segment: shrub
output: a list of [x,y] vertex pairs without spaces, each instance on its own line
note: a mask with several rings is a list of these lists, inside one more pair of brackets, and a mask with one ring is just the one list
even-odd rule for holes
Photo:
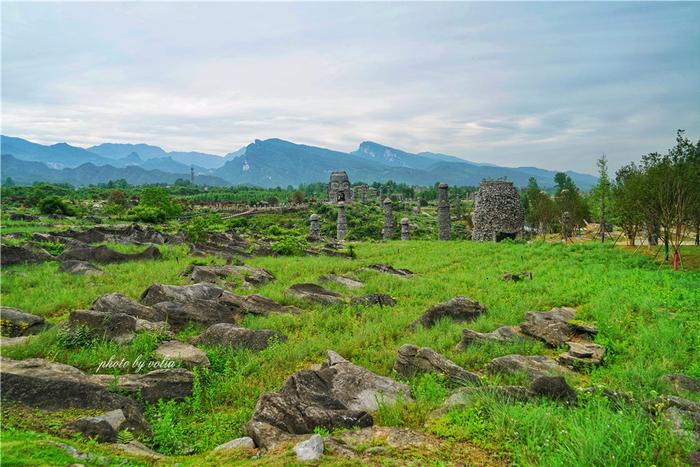
[[167,191],[161,187],[148,187],[143,189],[138,207],[154,208],[162,211],[166,219],[172,219],[182,214],[182,206],[169,196]]
[[39,203],[39,209],[41,213],[46,214],[58,214],[70,216],[74,216],[75,212],[74,208],[69,205],[63,200],[58,196],[54,195],[50,195],[42,199]]
[[131,209],[128,216],[131,220],[144,222],[151,223],[161,223],[166,221],[168,217],[166,213],[162,209],[158,208],[139,205]]
[[308,243],[304,238],[293,236],[285,236],[274,242],[271,248],[274,253],[285,256],[295,256],[302,255],[308,247]]

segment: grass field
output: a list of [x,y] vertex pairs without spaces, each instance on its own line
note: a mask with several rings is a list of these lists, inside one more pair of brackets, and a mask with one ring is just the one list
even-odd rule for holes
[[[246,327],[274,329],[285,333],[289,340],[258,353],[206,347],[213,368],[198,373],[198,390],[184,403],[169,402],[148,407],[147,415],[155,436],[142,441],[182,465],[216,464],[224,460],[210,449],[241,435],[261,392],[278,389],[291,373],[322,361],[325,349],[333,349],[348,359],[379,374],[398,378],[391,370],[399,345],[407,343],[431,347],[465,368],[479,373],[492,358],[513,353],[554,355],[558,352],[534,342],[474,345],[461,353],[455,350],[463,325],[444,320],[431,329],[406,330],[406,326],[432,305],[461,294],[485,304],[487,313],[468,326],[478,331],[490,331],[500,326],[520,323],[528,310],[547,310],[556,306],[576,306],[578,319],[595,323],[599,330],[596,341],[608,350],[606,365],[569,381],[576,386],[598,385],[627,393],[640,402],[669,391],[659,379],[668,372],[700,376],[700,272],[674,272],[649,257],[595,244],[510,243],[488,244],[465,242],[414,241],[354,244],[357,259],[322,257],[260,257],[245,262],[271,270],[277,280],[252,292],[308,309],[304,314],[246,318]],[[448,458],[422,459],[420,453],[407,454],[409,460],[429,464],[460,460],[469,464],[468,445],[484,449],[493,460],[521,465],[682,465],[693,444],[672,435],[667,425],[648,416],[637,403],[620,409],[595,395],[575,408],[545,402],[504,405],[484,395],[475,405],[453,411],[440,418],[430,418],[429,413],[440,406],[450,391],[440,377],[425,375],[409,381],[416,401],[381,408],[375,419],[377,424],[414,427],[451,440],[458,454]],[[163,260],[106,266],[102,277],[71,276],[57,272],[57,263],[11,267],[2,270],[1,304],[45,316],[55,323],[65,319],[70,310],[86,308],[101,294],[117,291],[136,299],[152,283],[178,284],[186,281],[180,274],[193,260],[182,248],[162,246]],[[128,347],[100,341],[79,349],[66,350],[58,344],[58,332],[51,329],[25,345],[2,351],[10,358],[44,357],[94,372],[99,362],[113,355],[126,358],[152,353],[159,336],[140,334]],[[367,284],[359,293],[387,293],[397,298],[397,307],[311,307],[286,296],[284,290],[295,282],[316,282],[319,274],[352,274]],[[14,452],[17,463],[50,464],[41,448],[51,436],[40,417],[27,417],[3,408],[3,452],[19,443],[37,448]],[[356,270],[377,261],[414,271],[416,276],[409,279]],[[532,270],[534,280],[516,283],[503,282],[502,272]],[[274,464],[294,460],[287,452],[264,457],[259,462]],[[489,383],[518,384],[519,379],[483,375]],[[254,462],[243,454],[225,458],[230,463]],[[78,448],[100,449],[80,440],[72,442]],[[198,334],[197,327],[181,332],[182,339]]]

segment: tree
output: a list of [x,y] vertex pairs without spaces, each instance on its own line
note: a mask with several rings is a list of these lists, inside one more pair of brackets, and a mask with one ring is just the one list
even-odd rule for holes
[[[163,187],[155,186],[150,186],[143,189],[140,198],[138,207],[140,212],[147,213],[148,219],[171,219],[181,215],[183,210],[182,206],[169,196],[167,192]],[[160,211],[162,214],[156,212],[154,211]]]
[[15,183],[12,177],[7,177],[5,180],[4,184],[6,187],[10,187],[15,186]]
[[304,193],[300,191],[295,191],[292,195],[292,204],[302,204],[304,201]]
[[644,195],[645,185],[643,172],[633,162],[619,169],[616,173],[616,182],[612,189],[612,203],[620,223],[627,237],[629,245],[634,246],[636,237],[644,222],[645,205],[644,200]]
[[593,189],[594,208],[600,224],[600,228],[601,242],[605,242],[606,225],[608,218],[610,206],[610,200],[611,184],[608,172],[607,156],[604,154],[598,159],[597,164],[599,172],[599,179],[598,183]]
[[51,195],[44,198],[40,201],[38,206],[41,213],[46,214],[57,214],[71,216],[75,216],[75,211],[72,207],[68,205],[58,196]]
[[556,193],[557,194],[564,190],[578,190],[574,182],[568,174],[561,172],[556,173],[554,178]]

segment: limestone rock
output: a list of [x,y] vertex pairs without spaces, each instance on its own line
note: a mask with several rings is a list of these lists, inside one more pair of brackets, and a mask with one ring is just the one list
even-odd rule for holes
[[566,343],[569,347],[569,351],[566,353],[560,354],[557,359],[559,363],[570,366],[577,369],[585,368],[594,366],[598,366],[602,363],[605,353],[605,349],[598,344],[586,342],[573,342],[571,341]]
[[373,373],[368,370],[350,363],[335,352],[327,351],[327,358],[319,370],[303,370],[295,373],[287,380],[279,391],[262,394],[257,403],[252,419],[247,426],[249,434],[260,448],[270,448],[284,441],[294,440],[296,435],[312,433],[317,426],[330,430],[338,428],[364,427],[372,425],[373,420],[369,412],[377,411],[379,401],[393,405],[399,398],[410,400],[410,389],[405,385]]
[[71,312],[67,324],[68,328],[73,329],[79,326],[84,326],[90,329],[95,337],[104,337],[109,338],[121,343],[130,342],[133,338],[136,328],[136,318],[122,313],[107,313],[91,310],[76,310]]
[[318,460],[323,456],[324,446],[323,440],[320,435],[315,434],[308,439],[300,442],[295,445],[293,449],[297,456],[297,459],[303,462],[310,461],[314,461]]
[[245,297],[242,301],[242,308],[245,313],[266,316],[272,313],[301,313],[303,310],[294,306],[288,306],[282,305],[268,298],[254,294]]
[[561,308],[556,308],[549,312],[528,312],[526,316],[526,321],[521,325],[521,329],[524,334],[540,339],[552,347],[560,346],[570,340],[571,329],[568,322],[575,318],[575,309],[571,308],[563,307]]
[[108,226],[97,226],[79,231],[67,231],[62,233],[62,235],[88,244],[92,243],[109,242],[128,244],[131,243],[138,244],[145,243],[164,244],[172,238],[155,230],[142,227],[136,223],[130,225]]
[[560,376],[539,376],[531,384],[529,388],[531,392],[537,395],[546,397],[553,400],[571,403],[576,402],[577,398],[577,393],[572,387],[568,385],[564,378]]
[[398,269],[386,264],[374,263],[376,264],[372,264],[367,268],[369,269],[377,271],[384,273],[396,275],[405,277],[412,276],[414,273],[407,269]]
[[7,348],[16,346],[24,343],[29,341],[30,336],[20,336],[16,337],[0,337],[0,348]]
[[235,303],[219,300],[191,299],[193,300],[182,302],[162,302],[156,303],[153,307],[157,312],[163,314],[170,327],[176,331],[180,330],[186,327],[189,322],[201,323],[209,326],[220,323],[234,324],[242,318],[242,309],[238,308]]
[[268,271],[264,269],[245,265],[228,265],[224,266],[193,266],[187,274],[192,282],[200,283],[203,282],[215,283],[219,281],[234,278],[242,280],[244,284],[251,286],[259,286],[274,280],[274,276]]
[[328,290],[318,285],[309,283],[302,283],[300,284],[296,284],[287,289],[287,293],[288,293],[304,300],[320,304],[327,305],[339,304],[344,303],[344,299],[341,294]]
[[355,305],[359,305],[368,306],[375,305],[392,307],[396,305],[396,299],[386,294],[370,294],[358,297],[351,298],[351,304]]
[[194,376],[192,372],[181,368],[164,369],[154,370],[145,374],[104,375],[100,374],[91,376],[89,381],[106,388],[115,387],[121,392],[135,395],[139,394],[146,402],[155,403],[160,399],[167,400],[181,400],[190,395],[192,391]]
[[11,337],[24,336],[38,333],[47,327],[45,320],[41,317],[27,313],[15,308],[5,307],[0,307],[0,319],[2,335]]
[[127,455],[132,456],[145,458],[151,461],[157,461],[163,458],[164,456],[152,450],[141,443],[137,441],[133,440],[126,444],[116,444],[116,447]]
[[509,342],[517,340],[520,336],[518,327],[504,326],[488,333],[480,333],[470,329],[464,329],[462,330],[460,342],[456,345],[456,350],[461,351],[465,349],[470,345],[475,342],[491,341],[494,342]]
[[210,368],[210,362],[205,352],[195,346],[175,340],[161,342],[154,353],[157,358],[182,362],[189,368],[200,366]]
[[59,261],[75,260],[89,262],[91,261],[102,264],[118,263],[130,261],[147,260],[151,260],[160,259],[162,256],[159,249],[153,246],[146,248],[143,252],[134,254],[125,254],[117,252],[105,246],[92,247],[73,249],[65,251],[58,257]]
[[0,264],[2,266],[15,264],[48,261],[55,259],[46,251],[39,248],[33,248],[33,249],[17,246],[0,245]]
[[221,450],[242,449],[255,449],[255,444],[252,438],[247,436],[245,437],[237,438],[225,443],[218,446],[213,449],[215,451]]
[[514,354],[495,358],[486,367],[489,372],[493,373],[516,374],[525,374],[531,381],[541,376],[549,376],[553,375],[560,376],[565,376],[574,374],[569,369],[559,364],[555,361],[545,356],[526,356]]
[[451,384],[459,386],[466,385],[480,385],[481,383],[479,376],[469,372],[464,369],[445,357],[431,349],[426,347],[420,348],[411,344],[404,344],[399,348],[394,366],[394,370],[403,377],[408,378],[420,373],[429,372],[435,372],[445,375],[447,379]]
[[355,279],[341,275],[329,274],[327,275],[323,275],[319,277],[319,281],[323,283],[328,282],[334,282],[343,286],[348,289],[353,289],[362,288],[364,285],[364,283]]
[[257,351],[265,349],[274,339],[284,343],[287,337],[283,334],[272,330],[262,330],[242,328],[229,324],[222,323],[211,326],[205,330],[198,340],[198,344],[215,345],[225,345],[235,348],[242,347]]
[[101,416],[80,418],[64,425],[64,429],[70,433],[81,433],[84,437],[89,438],[95,437],[99,442],[116,442],[118,433],[123,429],[126,419],[121,409],[116,409]]
[[532,280],[532,273],[528,271],[524,271],[520,273],[505,272],[502,277],[504,281],[518,282],[525,280]]
[[158,311],[151,307],[143,305],[119,293],[110,293],[99,297],[94,301],[91,307],[94,310],[107,313],[119,313],[128,315],[139,319],[156,322],[164,321],[167,317],[165,313]]
[[103,273],[103,271],[97,267],[85,261],[71,260],[66,260],[59,263],[59,271],[62,272],[77,275],[99,275]]
[[696,441],[700,439],[700,403],[676,396],[668,395],[662,395],[653,400],[645,402],[643,405],[646,410],[657,416],[664,417],[671,425],[671,429],[679,436],[684,437],[693,437]]
[[143,305],[152,305],[162,302],[188,302],[196,299],[201,300],[214,300],[220,298],[225,292],[225,290],[210,283],[199,283],[191,285],[182,286],[155,284],[146,289],[141,296],[140,301]]
[[457,296],[445,302],[432,306],[410,325],[411,329],[420,325],[427,327],[431,327],[441,319],[448,318],[458,322],[473,321],[486,311],[485,307],[475,300],[471,300],[461,296]]
[[663,380],[677,392],[684,391],[695,393],[700,393],[700,379],[689,376],[682,374],[670,374],[663,377]]

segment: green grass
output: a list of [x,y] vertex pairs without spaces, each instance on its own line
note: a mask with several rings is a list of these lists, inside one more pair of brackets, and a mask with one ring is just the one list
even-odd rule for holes
[[[309,310],[300,315],[247,316],[245,325],[252,328],[271,328],[285,333],[289,340],[258,353],[205,347],[213,369],[198,376],[200,385],[197,395],[183,402],[150,406],[146,411],[155,435],[144,442],[168,455],[200,454],[194,457],[176,457],[182,463],[212,462],[211,448],[243,434],[243,424],[249,419],[261,392],[278,389],[290,373],[321,361],[327,348],[379,374],[395,377],[392,368],[398,347],[405,343],[431,347],[471,371],[480,372],[492,358],[512,353],[557,355],[532,340],[505,344],[475,345],[460,353],[455,350],[463,325],[444,320],[431,329],[406,330],[406,326],[430,306],[460,294],[485,304],[489,312],[468,326],[480,332],[521,322],[528,310],[547,310],[556,306],[577,306],[579,320],[594,322],[600,328],[596,341],[606,346],[609,352],[605,367],[575,377],[571,382],[580,385],[599,384],[643,400],[668,390],[658,378],[673,371],[700,377],[700,272],[675,272],[660,267],[651,258],[590,244],[482,244],[469,242],[399,242],[354,244],[358,259],[323,257],[264,257],[247,260],[247,264],[267,268],[277,279],[253,292]],[[575,409],[543,403],[497,405],[485,395],[478,406],[452,413],[428,425],[432,433],[489,448],[494,457],[526,465],[670,465],[682,463],[690,445],[671,436],[667,427],[654,421],[636,406],[619,410],[596,398]],[[13,306],[60,322],[71,309],[86,308],[101,294],[117,291],[136,299],[153,282],[180,284],[186,279],[179,275],[192,261],[180,247],[162,247],[164,260],[105,266],[102,277],[81,277],[58,273],[56,263],[5,268],[2,274],[1,295],[3,306]],[[308,306],[284,294],[286,288],[297,282],[316,282],[319,274],[352,274],[367,284],[361,291],[342,291],[347,294],[388,293],[398,300],[396,308]],[[154,336],[140,335],[127,347],[99,341],[80,351],[57,350],[55,330],[2,354],[13,358],[48,357],[93,372],[98,360],[112,353],[127,357],[152,352],[158,342]],[[431,411],[439,407],[450,391],[438,377],[429,375],[409,381],[415,401],[379,409],[378,423],[422,429]],[[416,272],[414,278],[406,279],[374,272],[354,273],[358,268],[380,261]],[[534,280],[508,284],[500,279],[503,271],[533,271]],[[518,378],[485,377],[491,383],[518,384]],[[194,336],[198,329],[189,329],[182,336]]]

